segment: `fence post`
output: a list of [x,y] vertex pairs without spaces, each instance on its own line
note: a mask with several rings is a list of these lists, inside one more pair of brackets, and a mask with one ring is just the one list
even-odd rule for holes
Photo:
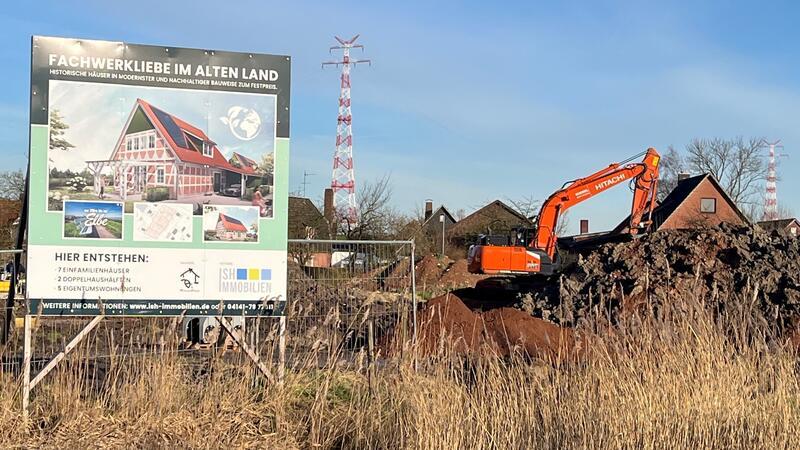
[[286,315],[279,316],[279,329],[278,352],[278,358],[277,379],[279,384],[283,383],[285,375],[286,357]]
[[27,312],[24,318],[24,339],[23,372],[23,382],[22,403],[23,417],[26,423],[29,417],[30,383],[31,379],[31,361],[32,357],[31,338],[31,316]]
[[417,339],[417,306],[415,268],[415,241],[411,240],[411,259],[410,263],[411,277],[411,284],[412,306],[412,344],[415,344]]
[[368,321],[367,335],[368,333],[367,340],[368,347],[367,360],[368,384],[370,395],[374,395],[374,373],[375,369],[374,364],[375,361],[374,356],[374,329],[373,318]]

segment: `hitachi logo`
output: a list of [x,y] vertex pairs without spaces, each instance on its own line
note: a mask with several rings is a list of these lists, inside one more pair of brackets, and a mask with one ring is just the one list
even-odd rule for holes
[[626,175],[623,173],[620,174],[595,185],[595,190],[598,191],[607,188],[620,182],[626,179]]

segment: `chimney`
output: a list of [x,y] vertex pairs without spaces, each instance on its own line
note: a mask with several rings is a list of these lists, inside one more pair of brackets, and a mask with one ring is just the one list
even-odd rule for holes
[[581,219],[580,222],[580,234],[588,234],[589,232],[589,220],[587,219]]
[[689,178],[690,176],[690,174],[686,172],[680,172],[677,177],[677,179],[679,182]]
[[428,220],[432,215],[433,211],[433,202],[430,198],[425,201],[425,207],[424,220]]
[[333,223],[334,219],[334,203],[333,201],[334,197],[332,188],[326,188],[324,191],[323,210],[323,214],[328,223]]

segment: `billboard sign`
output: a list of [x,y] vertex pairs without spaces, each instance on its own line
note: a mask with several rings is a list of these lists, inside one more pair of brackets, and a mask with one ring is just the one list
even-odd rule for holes
[[281,314],[286,297],[290,58],[285,56],[141,45],[116,42],[34,36],[32,42],[27,290],[30,312],[51,315],[95,315],[102,304],[106,314],[137,315],[225,314],[230,315]]

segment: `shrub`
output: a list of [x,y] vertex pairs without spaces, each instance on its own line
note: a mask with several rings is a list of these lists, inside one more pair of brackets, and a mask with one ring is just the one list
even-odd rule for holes
[[241,197],[245,200],[249,200],[248,201],[252,200],[253,195],[254,193],[254,189],[252,188],[246,188],[243,196]]
[[168,188],[164,187],[149,187],[146,192],[146,200],[152,202],[156,202],[168,199],[169,197],[169,192]]

